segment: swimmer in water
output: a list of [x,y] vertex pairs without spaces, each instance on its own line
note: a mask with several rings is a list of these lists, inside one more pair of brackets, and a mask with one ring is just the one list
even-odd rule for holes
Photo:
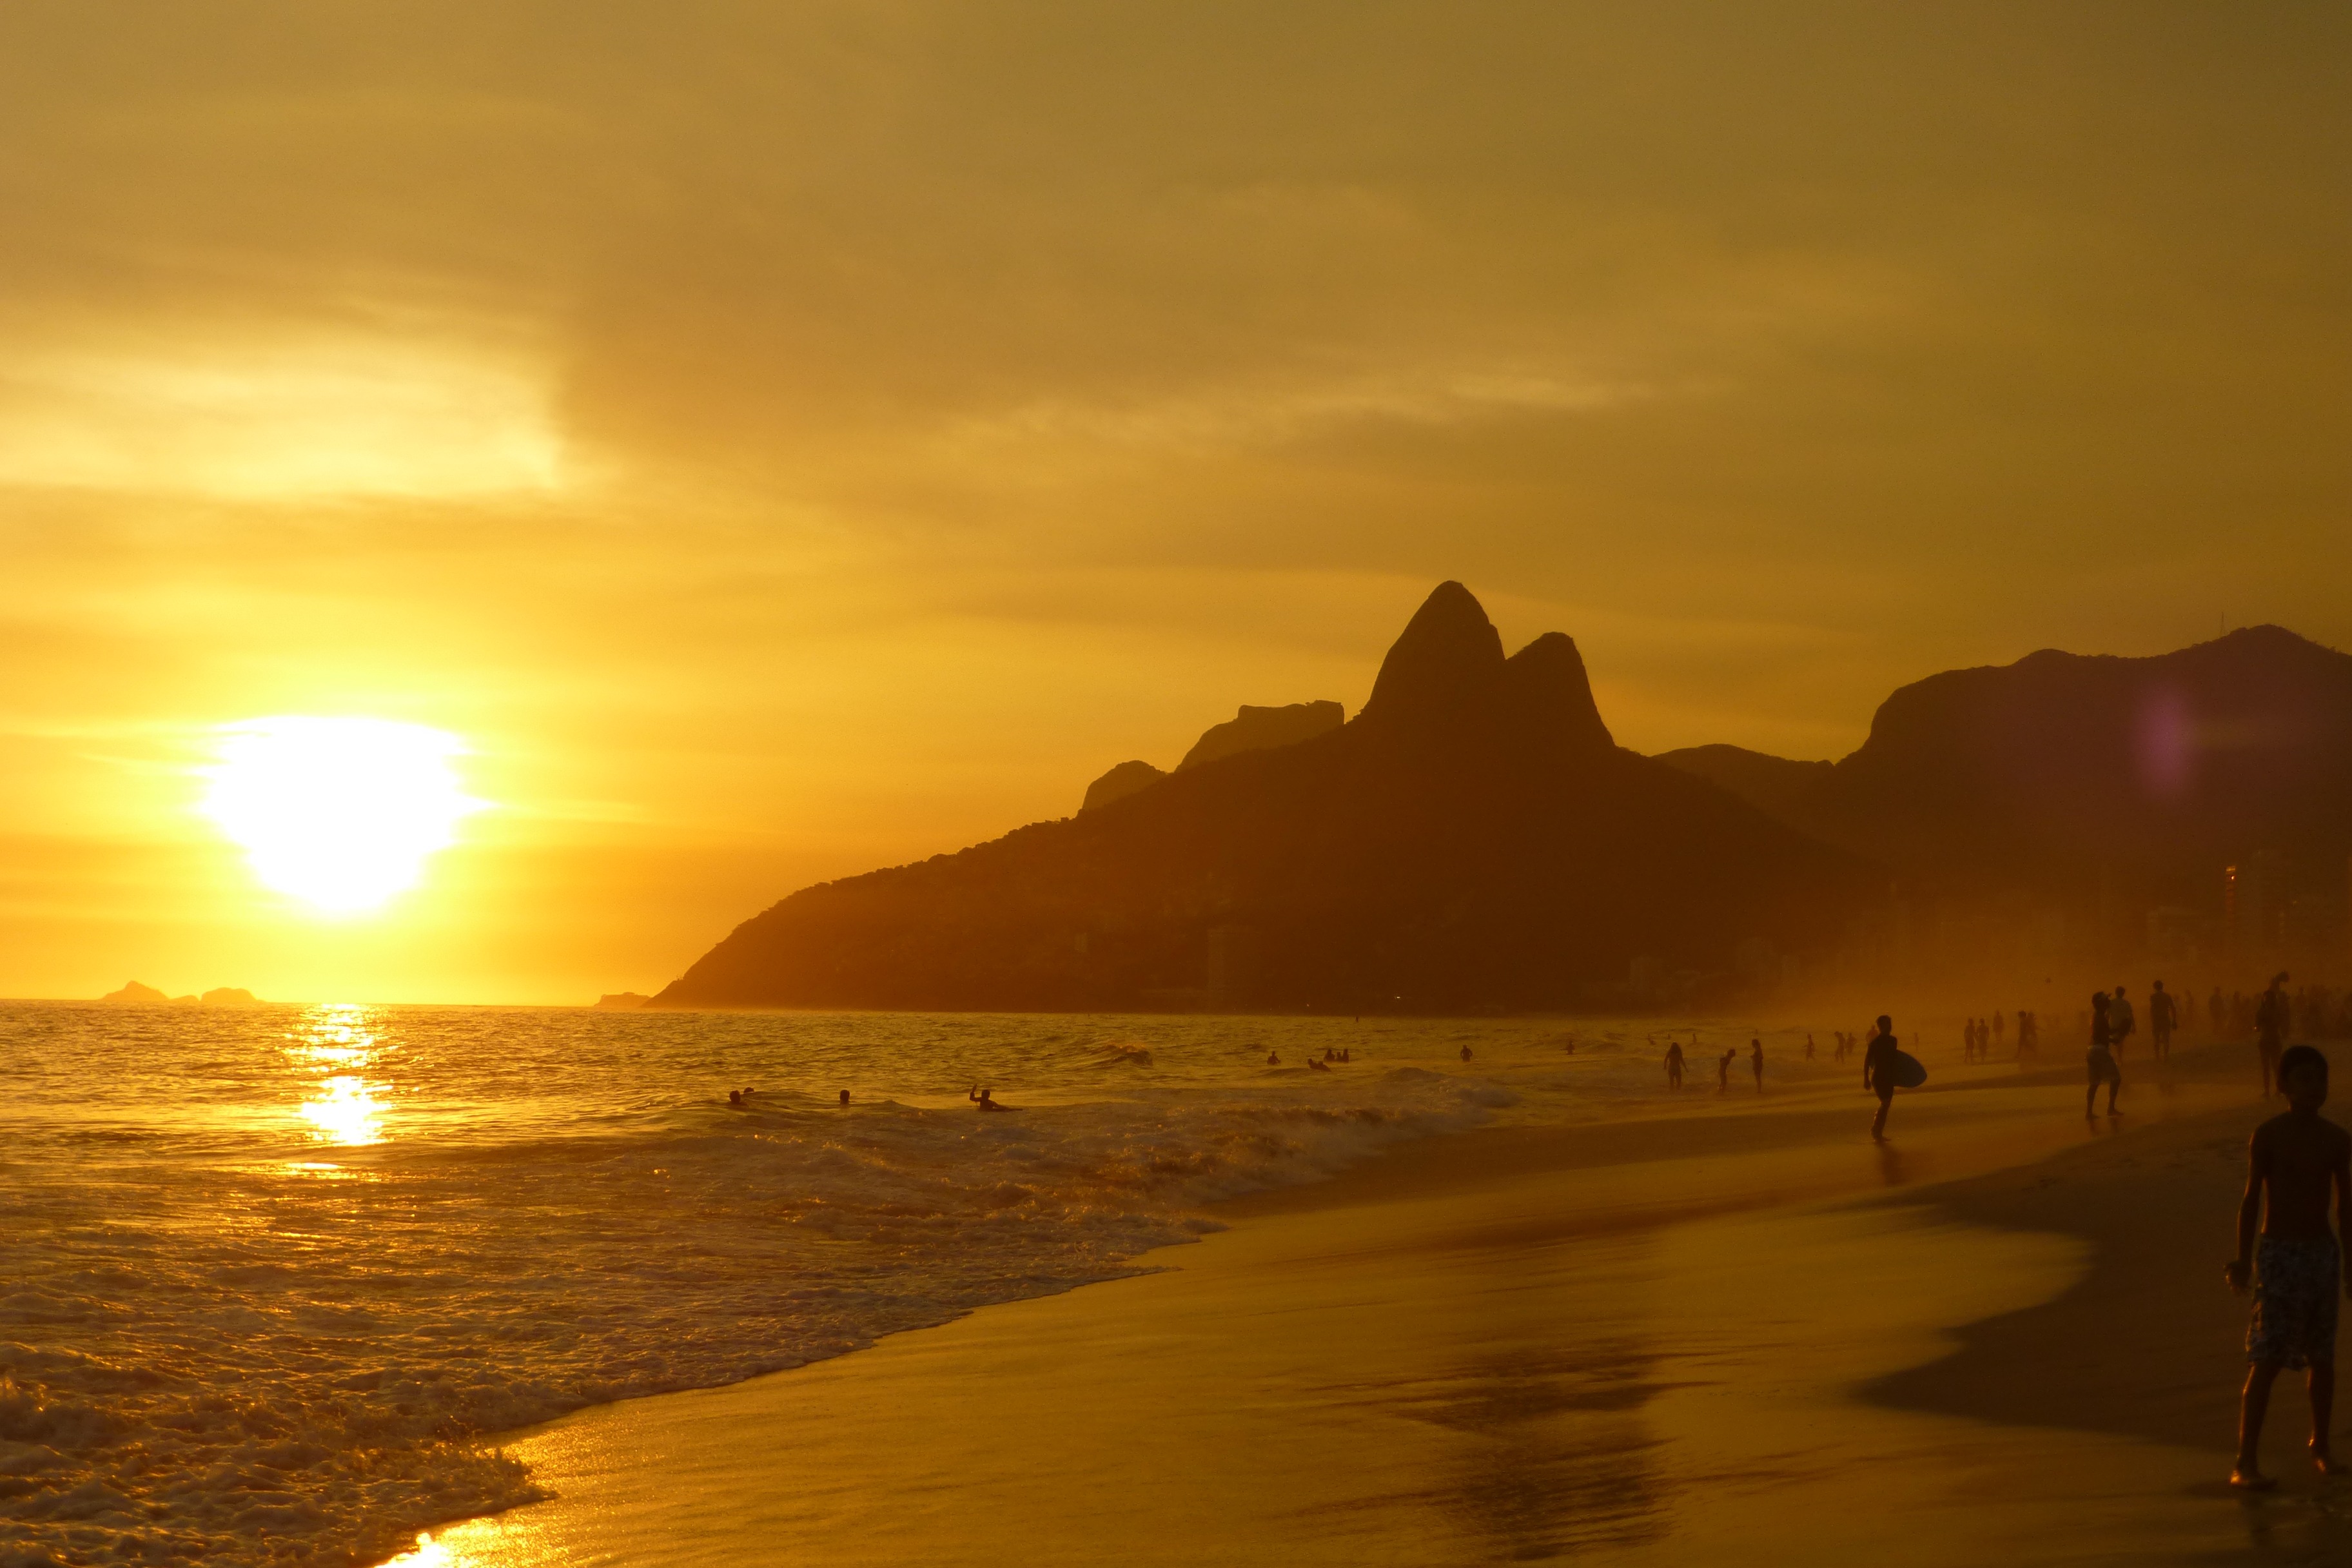
[[992,1089],[984,1089],[974,1086],[968,1093],[968,1098],[982,1112],[1004,1111],[1013,1109],[992,1100]]
[[1472,1060],[1472,1049],[1465,1044],[1460,1049],[1460,1059],[1465,1062]]
[[1281,1066],[1281,1060],[1276,1051],[1269,1050],[1265,1061],[1266,1066]]
[[742,1103],[741,1091],[737,1089],[730,1089],[728,1096],[729,1104],[732,1107],[740,1108]]
[[850,1104],[851,1095],[849,1090],[845,1089],[839,1091],[839,1104],[845,1108]]

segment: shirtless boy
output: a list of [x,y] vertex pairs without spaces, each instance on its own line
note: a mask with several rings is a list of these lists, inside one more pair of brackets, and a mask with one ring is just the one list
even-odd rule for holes
[[2317,1468],[2330,1476],[2342,1470],[2330,1441],[2338,1295],[2347,1288],[2342,1267],[2343,1249],[2328,1221],[2332,1199],[2339,1231],[2352,1224],[2352,1135],[2318,1114],[2328,1092],[2328,1060],[2315,1047],[2300,1044],[2283,1052],[2277,1075],[2292,1109],[2258,1127],[2251,1142],[2249,1180],[2239,1215],[2237,1256],[2224,1270],[2231,1289],[2243,1294],[2251,1278],[2255,1303],[2246,1342],[2250,1370],[2243,1390],[2239,1452],[2230,1484],[2243,1490],[2266,1490],[2276,1483],[2259,1470],[2258,1447],[2273,1383],[2284,1368],[2306,1368],[2314,1428],[2309,1446]]

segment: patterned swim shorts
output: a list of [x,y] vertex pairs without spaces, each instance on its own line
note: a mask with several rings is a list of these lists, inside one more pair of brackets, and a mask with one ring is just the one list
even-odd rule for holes
[[2337,1326],[2340,1283],[2340,1254],[2335,1238],[2284,1238],[2263,1237],[2257,1244],[2253,1308],[2245,1345],[2249,1362],[2277,1362],[2299,1370],[2315,1361],[2332,1364]]

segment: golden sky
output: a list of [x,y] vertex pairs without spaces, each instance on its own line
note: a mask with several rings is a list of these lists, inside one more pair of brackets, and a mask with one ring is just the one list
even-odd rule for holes
[[[2352,12],[2312,4],[1305,5],[198,4],[131,7],[27,0],[0,13],[0,995],[92,995],[129,979],[303,999],[568,1001],[660,985],[737,921],[803,882],[939,852],[1072,809],[1091,776],[1131,755],[1167,764],[1237,703],[1364,699],[1384,647],[1436,580],[1465,580],[1515,645],[1554,627],[1577,637],[1618,740],[1645,751],[1722,739],[1803,757],[1842,755],[1895,684],[2042,647],[2147,654],[2261,619],[2352,643]],[[221,725],[285,714],[383,717],[451,731],[474,812],[415,889],[366,918],[320,919],[262,888],[198,806]]]

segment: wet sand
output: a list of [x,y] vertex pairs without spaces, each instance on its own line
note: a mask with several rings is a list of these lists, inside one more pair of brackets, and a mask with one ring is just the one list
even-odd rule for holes
[[835,1361],[731,1387],[585,1411],[512,1441],[555,1500],[442,1531],[415,1561],[489,1568],[582,1564],[1265,1563],[1463,1563],[1561,1558],[1648,1563],[2343,1562],[2352,1489],[2325,1491],[2297,1462],[2303,1399],[2282,1384],[2270,1453],[2288,1489],[2253,1504],[2225,1493],[2242,1309],[2220,1285],[2244,1135],[2258,1117],[2232,1051],[2184,1057],[2166,1090],[2137,1071],[2122,1122],[2084,1124],[2074,1074],[1961,1073],[1898,1103],[1890,1147],[1868,1142],[1866,1099],[1814,1092],[1719,1104],[1698,1093],[1659,1120],[1433,1140],[1328,1183],[1227,1205],[1230,1231],[1146,1258],[1159,1272],[980,1312]]

